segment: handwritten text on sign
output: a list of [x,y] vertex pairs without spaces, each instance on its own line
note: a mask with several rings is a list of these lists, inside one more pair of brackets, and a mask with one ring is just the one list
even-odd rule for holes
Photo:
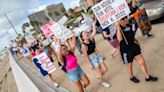
[[63,25],[56,22],[55,24],[54,22],[54,24],[50,26],[50,30],[52,30],[52,31],[56,37],[62,41],[63,42],[72,37],[73,35],[71,31]]
[[48,37],[52,36],[53,34],[52,30],[50,30],[50,26],[51,26],[55,23],[53,22],[49,22],[49,23],[41,26],[40,28],[45,36]]
[[34,57],[33,60],[35,64],[42,74],[43,76],[47,76],[46,75],[51,73],[55,71],[56,69],[51,61],[45,52],[42,53]]
[[102,27],[102,28],[106,28],[107,27],[113,23],[128,15],[130,12],[130,10],[128,6],[126,1],[124,0],[104,0],[102,1],[96,5],[92,7],[92,9],[97,18],[100,23]]

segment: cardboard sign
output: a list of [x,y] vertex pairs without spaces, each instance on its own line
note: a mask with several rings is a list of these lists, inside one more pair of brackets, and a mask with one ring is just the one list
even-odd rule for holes
[[100,24],[103,29],[114,23],[124,17],[130,14],[130,10],[126,1],[127,0],[102,0],[101,2],[94,6],[92,8],[93,11],[96,16],[96,17],[98,20]]
[[110,31],[111,36],[110,37],[112,40],[113,38],[116,34],[116,26],[117,25],[113,24],[108,27]]
[[57,69],[55,67],[45,52],[42,52],[42,53],[38,55],[33,58],[33,61],[40,72],[43,76],[45,76],[55,71]]
[[48,37],[52,36],[53,34],[52,30],[50,30],[50,26],[51,26],[55,23],[53,22],[49,22],[49,23],[42,26],[40,28],[45,36]]
[[50,30],[52,30],[53,34],[59,39],[63,42],[72,37],[73,35],[73,33],[67,28],[63,25],[60,24],[56,22],[55,24],[54,22],[54,24],[50,26]]
[[86,25],[91,26],[92,26],[92,25],[94,21],[93,20],[89,15],[82,13],[82,15],[86,24]]
[[150,20],[147,15],[145,8],[144,8],[140,10],[139,10],[133,14],[134,17],[141,31],[151,31],[152,28]]
[[36,39],[32,36],[34,35],[28,35],[26,36],[25,37],[25,38],[28,44],[29,42],[30,44],[36,41]]

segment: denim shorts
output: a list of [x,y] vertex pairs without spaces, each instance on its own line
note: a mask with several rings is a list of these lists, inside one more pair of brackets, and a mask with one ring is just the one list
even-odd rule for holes
[[90,56],[89,57],[89,58],[91,62],[91,63],[93,66],[95,70],[100,64],[101,63],[103,62],[103,57],[99,55],[92,55]]
[[80,67],[79,65],[75,70],[69,71],[67,71],[67,75],[71,82],[74,83],[78,81],[78,79],[79,81],[81,77],[85,75],[81,68]]

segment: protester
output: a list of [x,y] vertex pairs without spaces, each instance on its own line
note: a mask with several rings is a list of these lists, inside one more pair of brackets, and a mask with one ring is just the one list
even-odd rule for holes
[[17,41],[11,41],[12,43],[12,52],[14,56],[15,54],[18,59],[18,46],[16,42]]
[[30,47],[27,43],[23,43],[23,44],[20,49],[20,54],[21,52],[22,56],[26,58],[30,61],[31,61],[30,53],[31,55],[31,53],[29,49]]
[[[135,20],[133,16],[134,13],[138,10],[140,10],[138,6],[137,7],[137,3],[136,0],[132,0],[129,4],[129,7],[131,11],[130,15],[130,19],[129,22],[130,20],[133,26],[133,30],[135,34],[138,28],[137,22]],[[145,30],[141,30],[143,36],[147,35],[148,38],[152,38],[155,36],[149,33],[150,31]]]
[[[74,35],[71,40],[70,46],[70,50],[67,49],[69,48],[65,45],[61,45],[60,48],[60,50],[58,54],[58,59],[61,64],[65,67],[67,75],[68,75],[68,77],[73,84],[78,88],[79,92],[85,92],[86,88],[90,83],[88,78],[84,72],[82,70],[79,65],[77,61],[77,57],[74,55],[76,43],[76,38]],[[83,83],[85,85],[82,85],[82,81]]]
[[41,38],[41,42],[42,46],[43,47],[45,52],[46,52],[48,56],[51,60],[53,62],[54,61],[52,57],[53,50],[52,49],[50,45],[50,41],[43,35]]
[[122,18],[119,22],[120,28],[119,26],[120,30],[118,31],[117,32],[117,37],[120,43],[120,50],[123,62],[123,63],[127,65],[127,70],[130,77],[130,80],[135,83],[139,83],[140,81],[133,75],[133,71],[132,67],[133,63],[133,60],[136,60],[140,66],[143,73],[144,73],[145,77],[145,81],[156,81],[159,79],[156,77],[154,77],[149,74],[147,68],[144,58],[141,53],[140,46],[138,41],[134,36],[134,34],[132,30],[132,26],[129,22],[128,24],[128,18],[126,17],[124,18]]
[[[104,29],[103,30],[103,34],[105,38],[114,49],[111,53],[112,57],[114,58],[116,54],[117,51],[118,53],[119,49],[119,41],[117,39],[116,34],[111,34],[110,31],[110,27],[112,26],[116,27],[114,23],[114,26],[112,23],[112,25]],[[113,28],[115,29],[117,28]],[[117,30],[115,30],[115,31],[116,31]]]
[[51,48],[53,49],[54,53],[54,54],[57,60],[57,54],[59,51],[60,45],[59,41],[54,34],[51,38],[53,41],[51,43]]
[[[83,56],[83,54],[81,48],[81,43],[79,35],[77,36],[76,37],[76,46],[81,56]],[[71,26],[68,28],[71,30],[75,29]]]
[[[55,87],[59,87],[59,84],[54,81],[51,74],[50,73],[49,75],[47,71],[42,70],[41,66],[38,66],[41,64],[38,65],[35,59],[33,59],[34,62],[38,69],[39,68],[40,68],[40,72],[42,72],[42,74],[46,75],[48,74],[48,77],[49,77],[52,82],[53,80],[53,83]],[[32,58],[33,58],[37,55],[38,55],[43,52],[44,52],[41,48],[37,48],[31,51],[31,53]]]
[[33,42],[31,46],[32,50],[34,50],[39,49],[40,45],[41,45],[37,39],[34,43]]
[[94,38],[96,34],[96,28],[95,24],[96,26],[96,21],[94,21],[93,26],[92,32],[90,36],[87,32],[83,31],[85,32],[81,32],[80,36],[82,40],[82,50],[87,62],[88,62],[89,66],[90,64],[91,69],[95,69],[93,70],[96,71],[98,78],[99,79],[102,81],[102,85],[105,87],[110,87],[110,84],[107,82],[105,80],[103,76],[107,70],[106,64],[104,63],[102,58],[98,55],[97,55],[96,51],[96,47],[95,43]]

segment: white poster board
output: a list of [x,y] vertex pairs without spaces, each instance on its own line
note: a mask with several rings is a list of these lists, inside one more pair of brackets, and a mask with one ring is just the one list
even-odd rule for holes
[[92,26],[92,25],[94,21],[89,15],[82,13],[82,15],[86,24],[86,25],[91,26]]
[[52,30],[53,34],[59,39],[63,42],[72,37],[73,35],[73,33],[67,28],[63,25],[60,24],[56,22],[56,23],[51,26],[50,25],[50,30]]
[[32,35],[29,35],[25,36],[25,38],[28,44],[29,42],[30,44],[36,41],[36,40]]
[[100,24],[103,29],[114,23],[124,17],[130,14],[131,11],[130,10],[126,1],[127,0],[102,0],[101,2],[94,6],[92,8],[93,11],[96,16],[96,17],[98,20]]
[[34,62],[36,66],[43,76],[47,76],[46,75],[51,73],[55,71],[57,69],[55,67],[45,52],[40,53],[42,54],[37,55],[33,58],[33,62]]

